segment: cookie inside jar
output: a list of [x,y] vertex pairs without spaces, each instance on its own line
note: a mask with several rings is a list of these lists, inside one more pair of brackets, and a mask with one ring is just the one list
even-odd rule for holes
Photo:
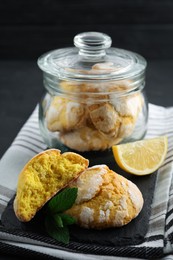
[[[104,82],[99,82],[95,83],[85,82],[79,83],[67,81],[62,81],[60,84],[61,89],[66,93],[70,92],[75,93],[75,98],[69,98],[57,96],[53,96],[45,117],[47,127],[50,132],[59,132],[59,140],[68,147],[72,149],[80,151],[103,150],[110,148],[113,145],[121,142],[130,136],[131,136],[134,130],[139,116],[142,111],[144,101],[142,93],[140,91],[128,94],[133,82],[129,80],[122,80],[124,81]],[[97,67],[97,74],[101,70],[114,70],[111,64],[101,64],[96,64],[92,67],[94,71]]]
[[102,151],[110,148],[114,145],[119,143],[141,139],[145,134],[147,127],[148,111],[146,97],[144,92],[145,78],[145,70],[146,64],[144,59],[137,55],[127,51],[113,48],[109,48],[111,44],[110,37],[97,33],[92,32],[78,35],[73,39],[76,47],[64,51],[60,50],[47,54],[40,59],[39,65],[44,72],[44,82],[45,86],[48,91],[40,106],[40,119],[41,131],[49,147],[58,147],[62,145],[70,149],[82,152],[91,151]]

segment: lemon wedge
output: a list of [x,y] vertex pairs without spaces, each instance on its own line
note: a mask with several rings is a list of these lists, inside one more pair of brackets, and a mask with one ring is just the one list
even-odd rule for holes
[[132,174],[141,176],[150,174],[157,170],[162,164],[165,159],[167,152],[168,143],[167,136],[158,136],[160,137],[149,139],[144,139],[142,140],[129,143],[117,145],[112,146],[112,149],[115,160],[119,166],[127,172],[131,173]]

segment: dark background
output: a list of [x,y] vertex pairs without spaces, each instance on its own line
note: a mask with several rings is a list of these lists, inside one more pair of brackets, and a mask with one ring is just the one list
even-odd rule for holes
[[173,4],[172,0],[84,0],[32,0],[28,1],[20,0],[0,0],[0,55],[1,59],[35,59],[44,52],[53,49],[73,45],[73,38],[77,33],[85,31],[98,31],[108,33],[112,38],[114,47],[118,47],[132,50],[140,53],[148,59],[168,59],[173,58]]
[[[106,33],[111,37],[113,42],[112,46],[129,50],[136,52],[145,57],[148,63],[146,75],[146,92],[148,97],[148,101],[157,105],[166,106],[173,106],[173,6],[173,0],[68,0],[0,0],[0,158],[13,140],[22,126],[30,115],[43,94],[44,90],[42,82],[42,74],[37,65],[37,58],[46,51],[69,46],[73,46],[73,39],[76,34],[86,31],[97,31]],[[8,259],[4,257],[0,255],[0,259]]]

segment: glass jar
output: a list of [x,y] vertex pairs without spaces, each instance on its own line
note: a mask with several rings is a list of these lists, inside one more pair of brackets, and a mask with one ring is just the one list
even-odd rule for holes
[[39,120],[41,133],[49,148],[58,148],[63,151],[69,150],[73,150],[81,152],[90,151],[102,151],[110,148],[116,144],[138,140],[143,138],[147,130],[148,108],[146,97],[144,92],[145,80],[146,60],[141,56],[135,53],[125,50],[111,47],[111,38],[106,34],[95,32],[85,32],[74,37],[74,45],[77,47],[65,48],[51,51],[41,56],[38,60],[38,66],[43,70],[43,79],[44,85],[47,91],[40,103],[39,112]]

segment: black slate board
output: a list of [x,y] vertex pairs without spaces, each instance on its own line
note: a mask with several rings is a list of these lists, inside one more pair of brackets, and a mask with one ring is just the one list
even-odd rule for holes
[[[144,205],[142,210],[138,216],[127,225],[119,228],[111,228],[103,230],[94,230],[92,229],[88,230],[74,225],[70,227],[70,237],[72,242],[76,242],[88,244],[92,243],[103,246],[118,246],[133,245],[141,243],[143,241],[148,228],[149,219],[151,211],[151,205],[154,191],[157,172],[150,175],[144,176],[137,176],[131,175],[127,173],[118,167],[113,157],[112,150],[108,150],[110,151],[102,152],[83,153],[81,154],[90,160],[90,166],[98,164],[107,164],[109,168],[113,170],[127,178],[136,184],[142,193],[144,198]],[[41,239],[47,238],[47,235],[44,230],[43,221],[44,216],[43,214],[44,208],[35,216],[33,220],[28,223],[21,223],[16,217],[14,213],[13,206],[13,199],[12,199],[3,213],[1,221],[3,226],[8,230],[18,232],[23,235],[28,236],[37,235]]]

